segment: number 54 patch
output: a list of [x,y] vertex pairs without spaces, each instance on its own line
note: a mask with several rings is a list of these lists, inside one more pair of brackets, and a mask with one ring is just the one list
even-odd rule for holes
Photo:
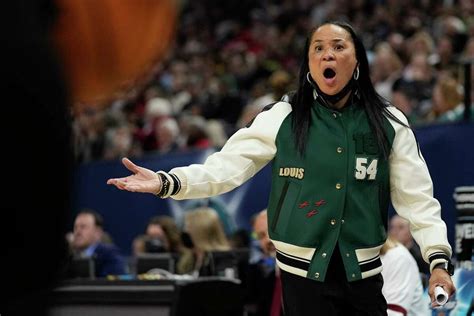
[[377,158],[373,159],[361,157],[356,157],[355,176],[356,179],[361,180],[376,180],[378,159]]

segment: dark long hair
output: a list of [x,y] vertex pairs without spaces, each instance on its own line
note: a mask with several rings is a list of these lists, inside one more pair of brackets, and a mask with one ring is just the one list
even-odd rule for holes
[[[353,41],[355,48],[356,58],[359,66],[359,76],[354,89],[357,89],[360,96],[360,102],[366,113],[372,131],[377,141],[378,147],[382,151],[383,157],[388,158],[390,152],[390,148],[387,135],[383,126],[383,117],[386,116],[400,124],[409,127],[387,110],[390,103],[378,94],[375,89],[370,78],[370,73],[366,50],[362,42],[352,27],[348,23],[336,21],[324,23],[323,25],[330,24],[336,25],[346,30],[350,35]],[[303,53],[302,63],[300,68],[298,88],[292,102],[293,114],[293,123],[292,127],[296,146],[301,156],[304,156],[306,147],[311,119],[310,111],[314,101],[313,94],[313,88],[307,80],[307,74],[309,71],[309,62],[308,53],[311,39],[314,33],[319,28],[313,28],[307,39]]]

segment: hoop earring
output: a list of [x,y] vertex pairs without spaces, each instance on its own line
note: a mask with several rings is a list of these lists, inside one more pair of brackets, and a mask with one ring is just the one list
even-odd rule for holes
[[310,77],[310,72],[307,72],[307,77],[306,75],[307,80],[310,84],[311,86],[315,86],[314,85]]
[[359,71],[359,66],[357,66],[355,71],[354,74],[353,78],[356,80],[358,80],[360,72]]

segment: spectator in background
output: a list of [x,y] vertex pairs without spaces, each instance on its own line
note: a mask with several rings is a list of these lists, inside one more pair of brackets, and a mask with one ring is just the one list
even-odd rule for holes
[[211,143],[206,128],[206,121],[203,117],[199,116],[186,115],[181,117],[180,123],[180,128],[182,132],[181,139],[180,141],[184,143],[186,148],[190,148],[205,149],[210,147]]
[[384,281],[382,292],[387,301],[388,311],[387,309],[388,316],[425,316],[429,314],[428,305],[423,298],[423,288],[421,279],[417,264],[410,252],[400,243],[395,240],[389,236],[381,250],[381,260],[384,268],[382,274]]
[[167,247],[168,245],[167,251],[180,254],[183,250],[183,245],[181,239],[181,232],[176,223],[173,217],[165,215],[161,215],[153,218],[150,222],[158,223],[161,227],[166,237],[167,241]]
[[413,238],[410,232],[409,222],[403,218],[398,215],[395,215],[390,219],[388,235],[394,240],[400,243],[407,248],[414,258],[418,266],[419,271],[425,274],[429,274],[429,267],[427,263],[423,260],[421,252],[419,247]]
[[456,57],[454,53],[452,41],[450,37],[445,35],[438,39],[436,49],[436,53],[430,58],[430,62],[436,69],[441,70],[448,70],[456,75],[458,66],[455,57]]
[[247,248],[249,248],[250,244],[250,239],[249,232],[244,228],[240,228],[233,232],[230,238],[229,239],[230,244],[232,249]]
[[83,257],[93,257],[95,264],[96,277],[105,277],[109,275],[118,275],[126,273],[126,264],[124,259],[120,253],[117,247],[112,244],[108,244],[101,241],[104,233],[104,222],[101,215],[94,211],[90,210],[83,210],[76,216],[73,233],[72,244],[73,251],[76,256]]
[[409,84],[400,78],[399,78],[394,81],[392,86],[391,97],[391,102],[407,117],[410,124],[416,124],[419,120],[414,110],[416,106],[416,102],[410,97],[410,92],[411,88]]
[[147,101],[144,111],[144,124],[140,132],[143,144],[144,150],[149,151],[153,151],[159,149],[159,142],[157,138],[157,130],[161,123],[172,115],[172,106],[169,100],[165,99],[161,97],[154,97]]
[[462,120],[464,111],[462,86],[453,78],[447,75],[439,77],[433,89],[432,104],[432,110],[427,119],[432,122],[452,122]]
[[163,119],[155,122],[154,127],[154,135],[157,145],[157,149],[159,153],[164,154],[169,152],[178,150],[179,148],[178,139],[180,132],[178,124],[174,118],[170,117],[167,117]]
[[258,241],[263,255],[258,262],[250,264],[247,278],[246,291],[246,302],[249,315],[259,316],[276,315],[283,315],[281,312],[282,301],[281,294],[281,283],[278,270],[276,264],[276,249],[269,237],[267,221],[267,209],[261,211],[257,214],[253,223],[253,228],[255,236]]
[[156,217],[152,217],[148,223],[145,230],[145,234],[139,236],[134,239],[132,244],[133,254],[136,255],[143,253],[148,253],[169,252],[169,244],[168,239],[166,235]]
[[133,141],[133,136],[130,130],[127,125],[123,125],[115,128],[111,128],[106,131],[105,136],[105,141],[104,158],[109,160],[114,159],[118,159],[123,156],[132,155]]
[[292,79],[290,75],[286,71],[282,70],[277,70],[272,73],[268,80],[268,82],[271,91],[263,95],[258,97],[253,100],[245,107],[241,116],[239,119],[238,127],[242,127],[246,125],[259,113],[260,113],[265,106],[276,101],[278,101],[282,98],[284,94],[291,90],[290,87]]
[[[148,222],[146,226],[144,234],[139,235],[134,238],[132,242],[132,251],[133,257],[130,263],[131,270],[136,271],[137,265],[137,258],[143,255],[147,254],[168,253],[170,244],[168,239],[162,227],[158,221],[157,222],[157,217],[152,217]],[[176,268],[176,264],[173,268],[174,272]]]
[[181,235],[181,231],[176,224],[175,220],[173,217],[165,215],[161,215],[153,217],[150,221],[150,224],[159,225],[161,228],[167,241],[166,246],[167,246],[166,251],[172,254],[175,264],[174,271],[177,271],[177,265],[180,257],[187,253],[191,252],[191,250],[183,246]]
[[168,216],[156,216],[151,218],[147,224],[145,231],[145,234],[136,237],[133,242],[132,247],[134,255],[142,253],[170,252],[173,253],[178,254],[182,252],[183,248],[180,235],[181,235],[180,231],[172,217]]
[[214,274],[211,259],[208,252],[215,251],[227,251],[231,249],[229,242],[226,238],[222,224],[217,213],[211,208],[203,207],[190,211],[184,215],[184,234],[183,243],[187,248],[192,249],[192,252],[187,252],[183,253],[178,263],[178,273],[185,274],[191,274],[203,276]]
[[415,52],[411,55],[410,62],[404,70],[401,79],[404,84],[402,86],[406,94],[412,102],[412,114],[414,114],[417,119],[424,119],[429,111],[431,110],[431,97],[433,88],[435,81],[434,70],[428,62],[428,55],[421,52]]
[[105,112],[93,109],[89,109],[80,113],[79,113],[74,122],[73,127],[75,157],[78,162],[86,162],[99,159],[103,157],[105,145],[105,128],[104,113]]
[[401,76],[403,65],[399,57],[387,42],[382,42],[376,46],[372,70],[371,77],[374,82],[374,86],[376,90],[380,95],[388,100],[393,102],[392,93],[393,82]]

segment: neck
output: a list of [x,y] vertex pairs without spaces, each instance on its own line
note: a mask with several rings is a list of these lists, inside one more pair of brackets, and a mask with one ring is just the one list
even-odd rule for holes
[[317,95],[320,97],[327,107],[330,107],[334,109],[340,109],[344,107],[350,96],[354,87],[354,80],[351,78],[345,86],[337,93],[333,95],[328,95],[321,90],[318,85],[314,84],[310,81],[310,82],[315,90]]
[[343,108],[347,102],[351,94],[351,91],[349,91],[346,96],[345,96],[340,100],[337,102],[333,104],[331,104],[331,107],[335,109],[339,110]]

